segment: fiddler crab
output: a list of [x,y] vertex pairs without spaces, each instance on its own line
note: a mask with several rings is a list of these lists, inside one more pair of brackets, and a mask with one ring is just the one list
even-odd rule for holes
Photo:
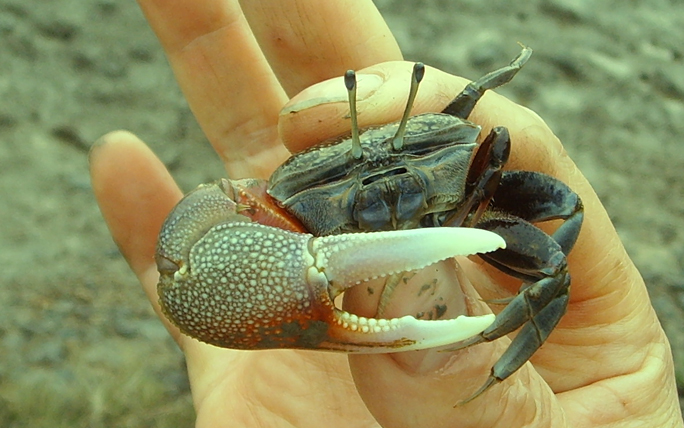
[[[414,65],[407,107],[401,121],[360,130],[357,125],[355,72],[348,71],[344,79],[350,98],[351,136],[328,141],[292,156],[271,175],[270,180],[224,180],[200,186],[181,200],[162,225],[155,257],[160,275],[158,291],[163,312],[183,333],[212,345],[243,350],[289,348],[368,353],[387,353],[441,347],[450,350],[491,341],[520,329],[511,344],[495,364],[487,381],[467,402],[515,372],[537,351],[567,310],[570,278],[566,259],[578,236],[584,215],[581,200],[567,185],[548,175],[530,171],[503,171],[512,145],[506,127],[496,127],[478,144],[481,127],[467,120],[473,108],[486,91],[511,81],[533,52],[525,47],[511,63],[468,84],[442,112],[409,116],[425,68],[421,62]],[[426,320],[409,315],[390,319],[359,317],[336,307],[335,298],[349,288],[373,278],[388,277],[384,293],[390,296],[398,276],[459,255],[475,255],[524,283],[516,296],[494,302],[507,305],[498,315]],[[565,220],[550,236],[532,223],[555,219]]]

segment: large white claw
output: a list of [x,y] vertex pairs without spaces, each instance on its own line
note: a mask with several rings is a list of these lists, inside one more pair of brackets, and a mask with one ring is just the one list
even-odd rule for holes
[[208,184],[200,187],[186,196],[171,213],[161,229],[156,258],[160,277],[158,288],[161,307],[166,316],[187,335],[218,346],[241,349],[299,348],[335,350],[346,352],[392,352],[448,345],[480,333],[492,323],[494,316],[461,317],[451,320],[425,321],[409,316],[393,319],[371,319],[347,313],[334,306],[334,298],[346,289],[362,281],[399,272],[416,270],[451,257],[492,251],[505,246],[503,239],[493,233],[477,229],[437,228],[318,237],[254,223],[247,217],[238,213],[240,207],[222,184]]

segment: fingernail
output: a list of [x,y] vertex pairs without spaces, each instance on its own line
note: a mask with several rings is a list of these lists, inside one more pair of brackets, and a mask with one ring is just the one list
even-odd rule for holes
[[100,149],[104,146],[108,144],[121,142],[140,141],[136,136],[128,131],[124,130],[114,130],[116,131],[111,131],[97,139],[91,146],[88,155],[89,162],[92,162],[93,158]]
[[[330,79],[312,86],[299,93],[289,101],[281,111],[282,114],[294,113],[306,109],[325,104],[341,102],[348,102],[348,94],[342,77]],[[374,74],[357,74],[357,101],[364,100],[373,94],[384,83],[384,79],[380,75]]]
[[92,144],[88,153],[88,163],[92,163],[93,158],[97,151],[108,142],[108,138],[109,134],[105,134],[99,138]]

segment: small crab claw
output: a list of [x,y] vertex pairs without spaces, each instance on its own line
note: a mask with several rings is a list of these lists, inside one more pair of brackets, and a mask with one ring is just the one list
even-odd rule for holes
[[365,318],[342,311],[334,306],[334,298],[348,288],[367,280],[399,272],[415,270],[451,257],[492,251],[506,246],[502,238],[486,230],[457,228],[439,228],[316,237],[259,224],[237,213],[236,205],[220,185],[204,185],[187,195],[172,212],[162,227],[156,257],[160,276],[158,291],[163,312],[183,332],[199,340],[222,347],[244,349],[300,348],[372,353],[423,349],[451,344],[479,334],[493,322],[494,315],[475,317],[462,316],[449,320],[418,320],[411,316],[392,319]]

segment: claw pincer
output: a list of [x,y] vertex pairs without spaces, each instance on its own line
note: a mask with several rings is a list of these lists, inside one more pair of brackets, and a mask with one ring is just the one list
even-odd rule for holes
[[156,259],[160,274],[158,289],[162,308],[167,317],[186,334],[213,345],[239,349],[299,348],[336,350],[348,352],[388,352],[427,348],[455,343],[479,333],[492,323],[493,315],[432,321],[418,320],[411,316],[392,319],[364,318],[335,308],[334,299],[346,289],[366,280],[394,273],[419,269],[450,257],[497,250],[506,244],[498,235],[484,230],[459,228],[441,228],[369,233],[359,233],[320,237],[255,223],[235,199],[235,182],[224,181],[203,185],[189,194],[179,203],[163,225],[158,245]]

